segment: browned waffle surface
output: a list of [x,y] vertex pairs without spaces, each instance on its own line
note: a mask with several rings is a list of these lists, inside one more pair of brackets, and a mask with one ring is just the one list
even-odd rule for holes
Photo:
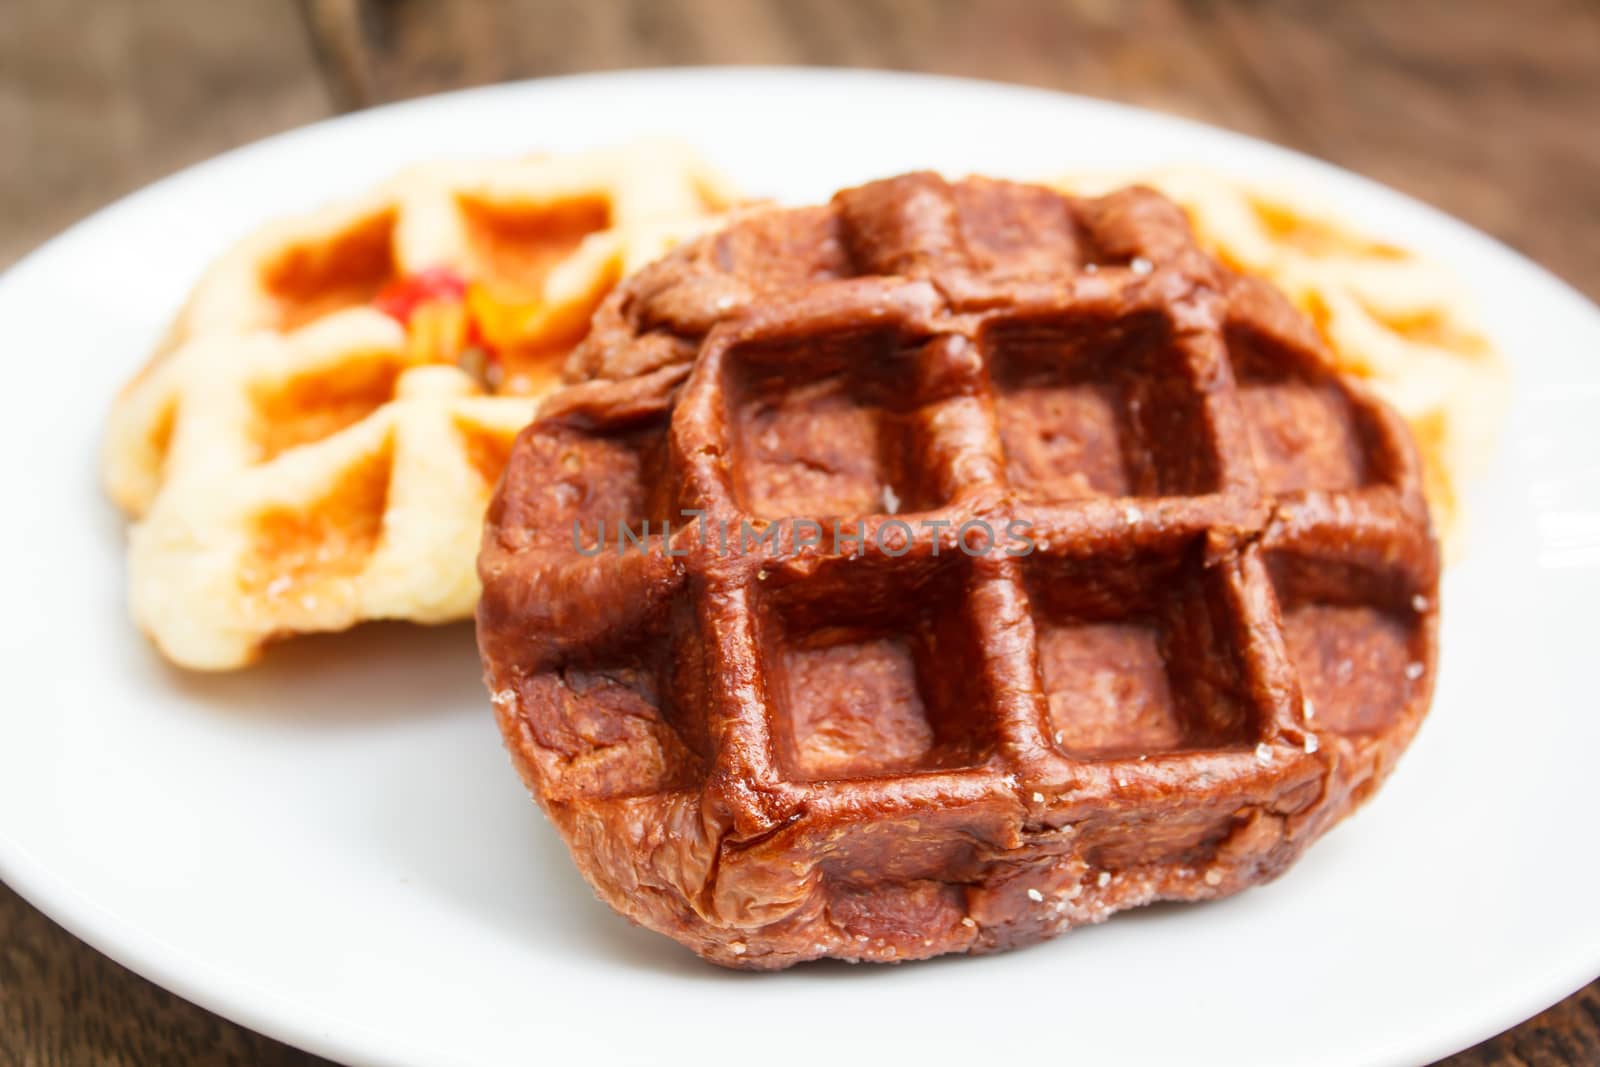
[[1434,676],[1438,564],[1412,446],[1399,419],[1361,387],[1333,373],[1315,331],[1272,290],[1226,272],[1196,250],[1180,212],[1146,189],[1081,201],[1038,187],[914,174],[842,192],[826,207],[758,213],[649,267],[608,298],[569,372],[586,381],[554,396],[516,445],[484,534],[479,635],[496,711],[516,763],[598,893],[617,910],[723,964],[769,969],[819,957],[890,961],[1022,945],[1154,900],[1222,897],[1274,876],[1383,779],[1426,711]]

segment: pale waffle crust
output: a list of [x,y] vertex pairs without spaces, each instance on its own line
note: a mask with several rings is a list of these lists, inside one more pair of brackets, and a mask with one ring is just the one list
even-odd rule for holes
[[[1361,383],[1338,373],[1318,331],[1267,284],[1222,268],[1198,250],[1178,208],[1149,190],[1081,201],[1038,187],[917,174],[845,191],[824,207],[758,214],[647,266],[608,298],[568,370],[591,380],[553,395],[517,443],[489,514],[480,560],[479,638],[493,704],[513,760],[598,894],[618,911],[729,967],[774,968],[821,957],[888,962],[1024,945],[1151,901],[1220,898],[1275,876],[1378,786],[1410,739],[1431,699],[1436,655],[1438,563],[1415,450],[1402,420]],[[1025,521],[1033,552],[962,552],[958,530],[980,518],[998,532]],[[838,521],[864,539],[808,544],[792,518]],[[657,523],[641,545],[617,548],[617,521]]]
[[1184,207],[1201,247],[1230,268],[1268,279],[1320,328],[1341,371],[1364,380],[1407,419],[1423,457],[1425,489],[1449,557],[1457,557],[1466,540],[1463,495],[1491,457],[1510,393],[1510,370],[1479,323],[1470,294],[1446,266],[1353,227],[1310,190],[1281,183],[1270,188],[1194,166],[1153,170],[1071,175],[1054,184],[1064,191],[1084,195],[1139,184],[1158,190]]
[[[269,641],[295,633],[336,630],[379,617],[433,623],[469,616],[479,591],[472,560],[485,505],[516,431],[530,419],[538,397],[558,383],[561,360],[585,333],[592,309],[621,277],[707,225],[730,200],[722,181],[686,149],[649,141],[617,149],[499,161],[440,163],[415,166],[363,197],[273,224],[243,241],[209,269],[148,366],[121,393],[111,412],[104,451],[104,478],[109,494],[134,517],[128,558],[131,611],[166,656],[188,668],[227,669],[251,662]],[[493,395],[482,377],[454,364],[464,346],[463,313],[401,323],[373,305],[386,286],[444,268],[505,313],[497,336],[505,366]]]

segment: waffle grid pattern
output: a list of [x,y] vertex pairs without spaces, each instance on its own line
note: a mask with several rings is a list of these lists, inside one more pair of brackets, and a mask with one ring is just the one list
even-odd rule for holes
[[[131,516],[129,586],[133,617],[169,659],[196,669],[232,669],[256,660],[268,643],[291,634],[339,630],[379,617],[434,623],[469,617],[479,592],[472,558],[485,506],[515,434],[532,416],[537,397],[557,385],[561,362],[585,332],[592,310],[621,277],[707,225],[728,199],[719,178],[679,145],[648,142],[616,149],[502,161],[437,163],[414,167],[361,197],[271,225],[241,242],[208,270],[153,360],[120,394],[110,416],[103,463],[107,491]],[[433,272],[447,272],[459,288],[451,299],[428,302],[404,319],[379,308],[381,294]],[[496,389],[464,357],[474,345],[495,351]],[[487,309],[472,321],[493,336],[469,342],[468,307]]]
[[[1381,774],[1383,742],[1408,735],[1426,702],[1433,643],[1431,600],[1437,576],[1415,460],[1393,414],[1328,373],[1317,339],[1267,291],[1227,275],[1195,250],[1171,205],[1144,191],[1074,202],[1015,186],[914,176],[849,191],[765,240],[788,251],[807,233],[825,267],[805,282],[734,294],[695,273],[693,249],[665,264],[728,310],[702,337],[696,361],[582,386],[554,400],[518,448],[486,537],[480,629],[497,708],[517,761],[607,900],[724,964],[777,967],[804,958],[898,959],[1024,943],[1149,899],[1218,896],[1277,872]],[[1319,725],[1285,622],[1301,605],[1396,618],[1406,677],[1375,731],[1338,713]],[[1271,456],[1286,429],[1254,426],[1245,392],[1287,382],[1317,382],[1288,400],[1339,409],[1347,455],[1319,466],[1330,485],[1313,485]],[[705,881],[663,891],[660,853],[622,859],[618,823],[671,825],[693,809],[699,821],[669,865]],[[662,519],[683,508],[705,517],[634,552],[573,553],[568,519],[603,549],[598,521]],[[1034,549],[1025,555],[963,551],[962,525],[1023,523]],[[596,724],[621,710],[649,729],[573,760],[573,722]],[[761,276],[737,232],[696,246],[704,262],[745,281]],[[801,542],[793,518],[845,524],[850,549]],[[636,301],[626,311],[649,330],[689,332]],[[724,554],[706,529],[767,532]],[[516,495],[563,472],[579,492]],[[637,368],[633,352],[597,336],[602,359]],[[595,599],[574,619],[563,590],[607,590]],[[642,280],[663,307],[683,299]],[[1039,211],[1055,230],[1019,230]]]
[[1184,208],[1201,247],[1232,269],[1267,279],[1315,323],[1330,345],[1340,371],[1366,382],[1407,420],[1422,454],[1424,483],[1435,524],[1449,557],[1463,546],[1463,490],[1486,466],[1505,413],[1509,370],[1479,322],[1473,297],[1445,265],[1355,230],[1311,189],[1288,183],[1264,189],[1242,179],[1197,168],[1173,168],[1142,172],[1073,175],[1053,184],[1077,195],[1110,191],[1136,182],[1157,189]]

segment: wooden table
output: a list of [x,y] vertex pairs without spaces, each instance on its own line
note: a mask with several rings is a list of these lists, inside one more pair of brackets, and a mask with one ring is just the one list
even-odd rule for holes
[[[632,0],[490,0],[446,6],[414,0],[314,0],[220,4],[199,0],[3,0],[0,26],[0,266],[78,217],[153,178],[240,143],[350,108],[471,84],[595,69],[736,62],[885,67],[1004,79],[1116,99],[1198,118],[1316,154],[1427,200],[1509,242],[1596,299],[1600,291],[1600,4],[1578,0],[1386,3],[1063,0]],[[312,1064],[322,1062],[197,1009],[101,957],[0,886],[0,1067],[87,1064]],[[1454,1067],[1600,1063],[1600,982],[1507,1033],[1446,1061]]]

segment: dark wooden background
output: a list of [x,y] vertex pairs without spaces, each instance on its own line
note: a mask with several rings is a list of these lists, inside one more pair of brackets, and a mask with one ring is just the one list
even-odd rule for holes
[[[411,0],[0,0],[0,267],[97,206],[164,174],[238,144],[341,111],[444,89],[514,78],[640,66],[731,63],[871,66],[1004,79],[1116,99],[1193,117],[1311,152],[1432,202],[1523,250],[1592,297],[1600,297],[1600,8],[1594,0],[1255,3],[1196,0],[539,0],[486,0],[448,5]],[[100,1064],[312,1064],[321,1062],[208,1014],[138,978],[76,940],[0,886],[0,1067]],[[1600,1064],[1599,982],[1516,1029],[1445,1062],[1458,1067]]]

